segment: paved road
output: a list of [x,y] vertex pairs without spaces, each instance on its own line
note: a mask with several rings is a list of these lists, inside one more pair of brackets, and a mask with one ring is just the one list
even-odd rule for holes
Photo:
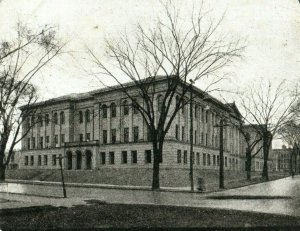
[[[56,198],[62,195],[60,185],[46,185],[17,184],[9,183],[6,189],[10,192],[18,193],[39,194],[44,195],[44,197],[15,194],[0,193],[0,198],[15,201],[14,207],[17,207],[17,200],[22,202],[21,206],[27,206],[31,204],[36,205],[72,206],[72,205],[83,204],[85,199],[96,199],[112,203],[145,204],[173,205],[177,206],[204,207],[223,209],[230,209],[289,215],[300,216],[300,176],[295,176],[295,178],[290,177],[265,183],[258,184],[214,193],[199,193],[177,192],[168,191],[160,192],[155,192],[147,190],[123,189],[104,187],[92,188],[68,186],[67,191],[68,199]],[[8,202],[6,203],[0,203],[0,208],[10,207]],[[0,189],[5,190],[3,184]]]

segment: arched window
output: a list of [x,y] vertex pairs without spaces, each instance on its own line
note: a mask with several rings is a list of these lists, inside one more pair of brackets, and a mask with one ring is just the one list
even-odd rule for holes
[[103,106],[102,104],[102,112],[103,118],[107,118],[107,107],[105,103]]
[[31,120],[31,126],[35,126],[35,115],[32,115]]
[[111,111],[111,117],[116,117],[116,104],[115,103],[111,103],[111,107],[110,105]]
[[60,113],[60,124],[64,124],[65,122],[65,116],[63,111],[61,112]]
[[[139,111],[138,111],[138,107],[137,104],[135,102],[137,102],[135,98],[134,101],[132,102],[132,107],[133,107],[133,114],[138,114]],[[135,101],[135,102],[134,101]]]
[[55,112],[53,118],[55,126],[57,123],[58,125],[58,114],[56,113]]
[[161,95],[160,94],[157,98],[157,109],[161,114],[163,111],[163,96]]
[[43,124],[43,120],[42,115],[40,115],[38,116],[38,120],[39,126],[41,126],[42,128]]
[[87,123],[90,122],[90,112],[91,111],[87,110],[85,112],[85,119]]
[[79,111],[79,123],[83,123],[83,112],[81,111]]
[[49,118],[49,114],[46,114],[45,117],[45,121],[47,127],[49,124],[50,119]]
[[182,113],[185,113],[185,100],[182,100],[182,106],[181,104]]
[[126,99],[123,103],[123,109],[124,115],[128,115],[129,113],[129,108],[127,100]]

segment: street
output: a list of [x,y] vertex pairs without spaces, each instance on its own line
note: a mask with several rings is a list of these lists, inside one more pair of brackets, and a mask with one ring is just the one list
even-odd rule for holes
[[[52,185],[50,184],[46,185],[18,184],[9,183],[7,189],[2,184],[1,192],[6,190],[11,193],[0,193],[0,197],[9,201],[13,201],[11,205],[16,208],[16,201],[23,201],[21,205],[26,206],[26,202],[30,204],[39,205],[44,205],[65,206],[69,207],[73,205],[84,204],[86,199],[96,199],[107,203],[134,204],[147,204],[162,205],[181,206],[205,208],[227,209],[256,212],[296,216],[300,216],[300,175],[293,178],[289,177],[273,181],[212,193],[197,193],[170,191],[153,191],[145,189],[131,188],[105,187],[91,187],[91,185],[79,187],[71,184],[67,185],[67,194],[68,198],[62,199],[62,190],[60,184]],[[5,208],[9,208],[11,203],[1,203],[0,207]]]

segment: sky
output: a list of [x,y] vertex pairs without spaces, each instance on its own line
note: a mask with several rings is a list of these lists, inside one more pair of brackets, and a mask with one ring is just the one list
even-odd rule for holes
[[[34,29],[46,24],[58,26],[58,35],[62,40],[69,42],[66,48],[73,55],[65,55],[61,56],[37,75],[33,81],[38,86],[42,100],[71,93],[84,92],[103,86],[89,75],[89,67],[84,59],[87,46],[94,49],[100,57],[104,54],[104,38],[117,39],[123,31],[133,33],[138,22],[145,25],[153,20],[163,12],[159,0],[42,0],[0,0],[0,39],[4,39],[2,35],[11,33],[19,20]],[[221,33],[245,40],[246,47],[242,59],[235,62],[226,70],[229,74],[229,79],[222,83],[222,87],[230,89],[245,89],[260,78],[271,79],[287,79],[293,81],[298,81],[300,77],[299,71],[300,67],[300,16],[300,4],[297,0],[204,0],[204,6],[209,9],[212,17],[219,18],[225,13],[225,17],[221,25]],[[175,4],[179,7],[184,17],[189,18],[192,6],[199,5],[200,0],[190,0],[184,1],[174,0]],[[201,83],[195,84],[201,89]]]

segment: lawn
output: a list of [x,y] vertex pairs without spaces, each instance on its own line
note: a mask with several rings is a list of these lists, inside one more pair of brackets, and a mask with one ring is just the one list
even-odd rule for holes
[[285,216],[229,210],[221,210],[205,208],[193,208],[169,206],[143,205],[107,204],[100,201],[91,200],[85,205],[76,206],[69,208],[62,207],[56,208],[50,206],[19,209],[0,210],[0,229],[6,230],[9,229],[13,230],[20,229],[36,229],[40,230],[53,229],[76,229],[80,230],[94,228],[139,228],[160,227],[164,228],[187,227],[212,227],[216,228],[223,227],[241,227],[270,227],[283,228],[300,226],[300,221],[297,217]]

